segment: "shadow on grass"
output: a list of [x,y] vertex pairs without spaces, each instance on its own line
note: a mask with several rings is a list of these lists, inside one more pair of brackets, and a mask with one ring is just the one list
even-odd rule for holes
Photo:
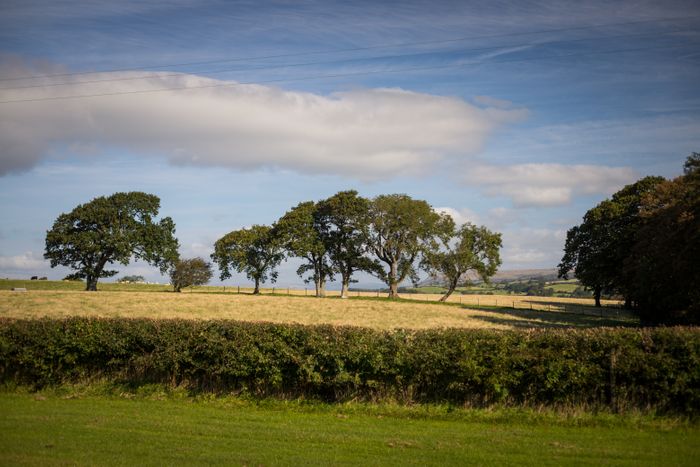
[[484,307],[475,308],[468,306],[462,306],[466,309],[476,309],[487,312],[491,316],[478,315],[471,318],[493,324],[505,325],[520,328],[566,328],[575,327],[579,328],[598,327],[639,327],[639,321],[633,318],[619,317],[604,317],[563,312],[530,310],[492,307],[488,309]]

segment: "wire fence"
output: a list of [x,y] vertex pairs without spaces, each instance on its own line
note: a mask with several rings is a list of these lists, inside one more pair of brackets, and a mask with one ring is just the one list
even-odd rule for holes
[[[617,300],[601,300],[602,307],[595,307],[593,299],[577,298],[516,295],[506,295],[452,294],[446,301],[452,304],[460,304],[466,307],[480,309],[507,309],[525,311],[574,314],[588,316],[624,318],[635,319],[635,314],[630,310],[624,309],[621,302]],[[288,287],[271,287],[269,288],[260,288],[260,293],[266,295],[304,296],[311,297],[315,296],[315,289],[311,288],[300,289]],[[439,302],[443,294],[435,293],[412,293],[404,292],[398,294],[401,299],[423,302]],[[379,298],[388,296],[388,292],[384,288],[375,290],[351,290],[347,293],[350,298]],[[239,294],[252,294],[255,288],[248,286],[225,286],[220,288],[219,292]],[[340,290],[326,290],[325,297],[340,297]]]

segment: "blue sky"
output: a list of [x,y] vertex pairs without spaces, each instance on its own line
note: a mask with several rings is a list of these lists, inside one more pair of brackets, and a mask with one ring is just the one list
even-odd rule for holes
[[[554,267],[560,259],[566,230],[579,222],[585,211],[621,187],[645,175],[677,176],[687,155],[700,148],[700,9],[693,1],[545,2],[382,2],[50,1],[27,0],[0,4],[0,230],[0,276],[62,278],[68,271],[50,268],[42,258],[45,232],[59,214],[95,197],[119,191],[146,191],[162,198],[162,214],[173,217],[184,256],[209,256],[214,241],[226,232],[257,223],[270,224],[299,201],[321,199],[350,187],[369,197],[384,193],[408,193],[452,214],[460,222],[469,220],[504,233],[503,269]],[[294,261],[281,266],[279,285],[301,286]],[[119,274],[139,273],[153,280],[166,280],[146,264],[133,263]],[[377,282],[360,277],[364,286]]]

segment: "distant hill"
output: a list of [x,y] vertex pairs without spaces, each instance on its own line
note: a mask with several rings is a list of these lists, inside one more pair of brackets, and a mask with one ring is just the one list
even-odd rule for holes
[[541,279],[546,281],[551,280],[556,280],[558,277],[558,272],[556,268],[552,268],[550,269],[533,269],[511,270],[498,271],[493,277],[491,281],[498,282],[522,281],[533,280],[537,280]]
[[[491,279],[492,282],[510,282],[519,281],[540,280],[551,281],[557,279],[557,269],[553,268],[547,269],[532,269],[506,270],[498,271]],[[419,283],[419,286],[426,286],[435,285],[440,282],[438,278],[430,277]],[[472,279],[475,283],[480,282],[475,274]]]

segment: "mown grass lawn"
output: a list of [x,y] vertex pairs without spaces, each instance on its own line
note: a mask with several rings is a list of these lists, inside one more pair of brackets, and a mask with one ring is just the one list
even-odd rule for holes
[[163,400],[139,397],[132,399],[122,397],[16,393],[11,391],[0,394],[0,465],[47,465],[70,464],[121,465],[219,464],[236,465],[388,465],[513,465],[698,465],[700,461],[700,431],[697,425],[670,420],[640,421],[628,416],[554,415],[541,416],[530,412],[502,412],[422,407],[375,406],[355,404],[334,406],[277,401],[251,402],[232,397],[209,400],[167,397]]

